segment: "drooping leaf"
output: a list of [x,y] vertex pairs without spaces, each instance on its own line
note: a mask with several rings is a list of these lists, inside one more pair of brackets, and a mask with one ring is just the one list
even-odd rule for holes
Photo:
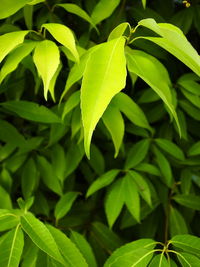
[[147,155],[150,144],[150,140],[148,139],[143,139],[132,146],[129,151],[126,160],[125,165],[125,169],[129,169],[133,168],[137,165],[143,161],[146,156]]
[[136,74],[146,82],[160,97],[169,109],[174,118],[176,122],[178,127],[179,127],[178,117],[177,116],[174,105],[173,106],[172,96],[170,88],[171,84],[167,70],[165,68],[157,59],[150,55],[142,51],[136,50],[131,49],[127,47],[126,50],[126,55],[128,66],[128,70]]
[[0,209],[12,209],[12,203],[10,195],[1,185],[0,187]]
[[186,207],[196,210],[200,210],[200,196],[189,194],[186,195],[182,194],[178,194],[173,197],[173,198],[176,202]]
[[35,42],[30,42],[22,44],[9,54],[3,66],[0,71],[0,83],[2,82],[7,75],[16,69],[18,65],[22,60],[25,57],[29,54],[31,53],[31,52],[34,48],[36,44]]
[[97,191],[106,186],[107,186],[114,181],[114,180],[120,171],[115,169],[113,169],[107,172],[102,175],[92,183],[88,189],[86,196],[88,197],[95,193]]
[[58,6],[62,7],[68,12],[76,15],[82,18],[91,24],[92,28],[93,26],[97,31],[98,33],[98,31],[93,21],[89,15],[81,8],[77,5],[75,4],[71,4],[71,3],[69,4],[58,4]]
[[38,181],[39,173],[36,167],[36,166],[35,162],[31,157],[25,164],[23,168],[22,174],[22,178],[21,182],[22,192],[25,199],[26,199],[32,196],[33,193],[35,188]]
[[[63,233],[59,230],[53,227],[54,226],[47,225],[47,227],[49,231],[55,240],[62,254],[65,259],[67,266],[74,267],[88,267],[88,265],[86,262],[86,261],[83,256],[78,249],[70,239]],[[66,265],[66,264],[64,265],[65,267]]]
[[138,267],[147,266],[153,256],[153,248],[155,247],[156,243],[154,240],[150,239],[139,239],[141,240],[134,241],[123,246],[119,248],[109,257],[104,266],[105,267],[118,267],[122,266],[131,267]]
[[74,244],[75,242],[75,244],[82,254],[86,260],[88,264],[88,266],[93,267],[97,267],[96,259],[95,258],[94,254],[90,245],[84,237],[84,236],[77,232],[73,231],[71,231],[70,235],[70,239],[71,239]]
[[[6,34],[0,36],[0,62],[16,47],[20,44],[23,43],[25,37],[28,33],[30,31],[17,31],[15,32],[6,33]],[[7,0],[4,0],[4,2],[7,2]],[[4,10],[4,8],[0,9],[3,10]],[[2,4],[3,6],[3,3]]]
[[18,1],[12,0],[1,0],[2,9],[1,7],[0,12],[0,19],[3,19],[8,17],[12,15],[18,11],[20,9],[30,2],[30,0],[22,0]]
[[95,25],[99,23],[103,20],[109,17],[113,12],[119,4],[120,2],[120,0],[110,0],[109,2],[105,0],[100,0],[94,8],[92,12],[91,18],[95,24]]
[[152,129],[149,124],[145,115],[141,108],[127,95],[121,92],[120,92],[113,98],[112,103],[116,105],[120,110],[121,112],[125,114],[128,119],[134,124],[140,127],[145,128],[151,131],[152,131]]
[[102,119],[112,138],[115,148],[115,155],[113,156],[117,157],[120,148],[123,140],[124,132],[124,121],[120,112],[117,107],[113,106],[114,105],[109,105],[104,113],[102,117]]
[[63,217],[68,213],[72,206],[74,202],[78,196],[79,193],[77,192],[67,192],[67,193],[63,195],[57,203],[55,207],[54,215],[55,215],[57,221]]
[[53,42],[49,40],[45,40],[38,43],[35,49],[33,57],[34,62],[37,68],[38,72],[41,77],[43,81],[44,87],[44,96],[47,101],[47,96],[51,80],[56,72],[60,63],[60,57],[59,50],[56,44]]
[[2,106],[6,109],[15,113],[19,116],[25,119],[37,122],[46,123],[61,123],[61,119],[54,113],[51,110],[44,106],[40,105],[40,106],[37,104],[33,102],[21,100],[20,101],[16,101],[12,100],[14,101],[9,101],[1,103]]
[[81,106],[82,116],[84,131],[84,143],[86,154],[89,159],[90,155],[90,145],[93,132],[99,120],[103,114],[108,105],[114,96],[125,87],[126,75],[126,63],[124,53],[124,49],[125,39],[121,37],[106,43],[100,44],[96,50],[91,53],[87,62],[86,68],[84,72],[82,84],[81,89]]
[[73,34],[70,28],[62,24],[54,23],[47,23],[49,24],[44,24],[41,26],[48,30],[51,34],[56,40],[67,48],[72,54],[77,62],[79,61],[79,55],[76,48],[74,35]]
[[154,266],[161,267],[169,267],[169,264],[164,254],[165,253],[160,253],[162,254],[157,255],[153,258],[151,262],[148,266],[151,267],[156,267]]
[[146,0],[142,0],[142,4],[145,9],[146,6]]
[[195,156],[200,155],[200,141],[197,142],[191,146],[188,152],[188,156]]
[[160,35],[162,37],[142,37],[155,43],[165,49],[176,57],[186,65],[193,71],[198,75],[200,76],[200,57],[197,52],[186,38],[181,30],[177,27],[171,24],[165,23],[156,23],[154,19],[144,19],[139,22],[139,25],[146,27]]
[[124,200],[125,200],[123,184],[124,184],[124,180],[121,178],[115,182],[111,187],[108,192],[105,203],[105,210],[109,226],[110,226],[111,229],[112,227],[120,213],[124,204]]
[[80,91],[77,91],[73,93],[65,103],[63,110],[62,118],[64,121],[65,116],[72,110],[80,103]]
[[60,253],[59,249],[53,237],[46,226],[32,214],[28,212],[22,216],[21,217],[21,222],[22,228],[31,239],[40,249],[59,262],[63,264],[65,264],[65,262],[63,258]]
[[24,238],[23,233],[19,224],[18,223],[17,227],[9,232],[6,237],[0,245],[0,262],[1,266],[10,267],[18,267],[22,253],[24,244]]

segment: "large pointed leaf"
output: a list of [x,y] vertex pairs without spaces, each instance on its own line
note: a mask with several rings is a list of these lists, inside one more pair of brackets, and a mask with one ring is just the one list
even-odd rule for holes
[[154,19],[144,19],[139,22],[139,25],[146,27],[150,29],[155,32],[162,37],[142,37],[155,43],[165,49],[176,57],[186,65],[198,75],[200,76],[200,57],[197,52],[192,46],[186,38],[181,30],[175,26],[171,24],[163,23],[159,23],[157,24]]
[[8,233],[6,237],[0,245],[0,263],[2,267],[18,267],[23,249],[24,243],[24,238],[23,233],[19,224],[17,227]]
[[121,211],[124,204],[124,193],[123,186],[124,180],[121,178],[115,182],[111,187],[108,192],[107,197],[105,203],[105,210],[108,221],[110,228],[111,228],[119,215]]
[[36,46],[33,58],[35,64],[37,68],[38,72],[41,77],[43,81],[44,87],[44,96],[46,100],[51,80],[56,72],[60,62],[60,57],[59,50],[55,43],[49,40],[45,40],[40,42]]
[[141,240],[134,241],[123,246],[119,248],[109,257],[104,266],[105,267],[120,267],[124,266],[129,267],[142,267],[147,266],[153,255],[153,248],[155,247],[156,243],[154,240],[150,239],[139,239]]
[[195,255],[183,252],[180,253],[179,251],[179,254],[177,256],[180,262],[182,267],[193,267],[193,266],[195,267],[200,266],[200,261],[199,257],[196,257]]
[[57,229],[52,226],[48,225],[46,226],[55,240],[62,253],[62,254],[66,261],[70,267],[88,267],[88,265],[85,260],[83,256],[78,249],[70,239],[63,233]]
[[54,239],[46,226],[36,218],[35,219],[34,215],[29,212],[28,212],[22,216],[21,217],[21,222],[22,228],[28,235],[35,244],[42,250],[51,257],[57,260],[57,261],[65,264],[65,262],[59,251],[58,247]]
[[124,132],[124,121],[120,112],[117,107],[116,107],[113,105],[109,105],[104,113],[102,117],[102,119],[112,138],[115,148],[115,157],[117,157],[120,148],[123,140]]
[[2,19],[6,18],[12,15],[18,11],[20,9],[30,2],[32,0],[18,0],[20,1],[12,0],[1,0],[0,18],[1,19]]
[[159,267],[169,267],[168,261],[167,260],[164,254],[165,253],[161,253],[161,254],[155,256],[151,262],[148,266],[151,267],[156,267],[154,266]]
[[176,202],[186,207],[196,210],[200,210],[200,196],[189,194],[178,194],[173,197],[173,198]]
[[[18,32],[13,32],[7,33],[3,35],[0,36],[0,62],[18,45],[24,42],[24,37],[25,37],[29,31],[16,31]],[[3,10],[3,8],[0,9]],[[8,0],[4,0],[6,1]]]
[[58,4],[58,6],[62,7],[68,12],[76,15],[82,18],[91,24],[97,31],[98,33],[98,31],[93,21],[89,15],[82,9],[78,6],[79,5],[68,3],[70,4]]
[[90,157],[90,145],[93,132],[99,120],[103,114],[109,103],[113,97],[125,87],[126,77],[126,62],[124,54],[124,48],[125,40],[122,36],[121,38],[115,39],[109,42],[99,45],[97,49],[92,52],[87,62],[86,68],[84,72],[81,90],[81,101],[82,117],[84,129],[84,140],[85,150],[88,157]]
[[30,54],[34,47],[35,47],[36,43],[34,42],[27,42],[29,43],[25,43],[18,47],[13,51],[10,53],[5,62],[2,68],[1,67],[0,76],[0,84],[6,76],[17,68],[18,65],[22,60],[25,57],[29,54]]
[[181,214],[177,209],[171,206],[170,209],[170,232],[172,237],[179,234],[187,234],[188,232],[187,226],[183,216]]
[[126,56],[128,65],[128,69],[129,71],[134,73],[144,80],[160,97],[169,109],[173,116],[179,128],[179,124],[177,115],[172,100],[172,96],[170,88],[171,84],[167,70],[165,68],[157,59],[150,55],[142,51],[137,50],[133,50],[127,47],[126,52]]
[[74,57],[76,61],[79,61],[79,55],[76,48],[74,35],[73,34],[70,28],[62,24],[54,23],[49,23],[47,24],[43,24],[42,27],[43,27],[49,31],[56,40],[67,48],[71,52]]
[[110,1],[104,0],[100,0],[95,7],[92,12],[92,13],[91,17],[94,23],[97,24],[103,20],[109,17],[113,12],[118,5],[119,5],[120,1],[121,0],[108,0]]

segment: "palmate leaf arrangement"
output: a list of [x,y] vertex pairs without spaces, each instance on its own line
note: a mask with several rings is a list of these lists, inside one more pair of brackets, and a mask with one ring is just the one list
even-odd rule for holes
[[[23,8],[25,20],[28,30],[9,30],[0,36],[0,59],[1,63],[0,80],[3,93],[11,82],[10,74],[18,69],[20,64],[31,72],[35,80],[35,91],[39,90],[41,76],[46,101],[50,94],[55,103],[57,101],[54,90],[57,79],[62,71],[61,56],[65,55],[69,61],[70,71],[59,102],[51,109],[31,101],[20,100],[20,95],[14,99],[1,102],[2,113],[10,114],[29,121],[41,123],[40,131],[49,131],[46,125],[50,125],[50,137],[46,144],[47,148],[51,147],[51,164],[44,153],[27,157],[33,150],[37,150],[44,138],[40,136],[27,139],[12,125],[1,117],[0,136],[5,145],[1,148],[0,157],[4,162],[0,190],[1,200],[4,204],[4,208],[0,209],[0,265],[9,267],[26,266],[69,266],[80,267],[89,266],[94,267],[98,265],[90,245],[86,238],[77,231],[70,231],[70,238],[60,230],[59,223],[66,215],[81,193],[71,190],[63,191],[66,178],[72,174],[82,159],[85,152],[99,178],[91,180],[86,196],[89,200],[100,189],[108,187],[105,203],[105,211],[109,228],[99,222],[93,223],[94,236],[100,235],[101,242],[110,244],[109,251],[115,250],[105,262],[104,267],[155,266],[200,266],[200,239],[188,233],[185,220],[176,205],[170,206],[170,220],[172,238],[168,240],[167,233],[165,243],[156,241],[151,238],[144,238],[125,244],[111,230],[125,205],[127,209],[124,218],[124,228],[137,224],[154,210],[160,203],[153,185],[144,173],[160,179],[161,194],[166,195],[170,188],[171,199],[184,207],[200,211],[200,197],[190,190],[192,182],[190,176],[199,184],[200,178],[192,174],[191,170],[183,169],[181,176],[181,192],[177,187],[168,158],[174,159],[174,165],[196,165],[186,158],[182,150],[169,139],[154,138],[155,129],[151,127],[143,110],[129,95],[122,91],[126,87],[127,71],[134,85],[137,78],[141,78],[151,89],[147,89],[141,99],[150,98],[162,100],[177,133],[180,137],[185,138],[186,133],[183,113],[175,111],[177,106],[175,92],[166,67],[155,57],[137,48],[134,43],[149,41],[166,50],[191,69],[192,73],[183,75],[177,82],[188,101],[180,100],[180,106],[191,116],[199,121],[199,97],[200,57],[179,28],[169,23],[157,23],[153,18],[141,19],[136,27],[131,27],[129,23],[124,22],[114,28],[105,42],[98,44],[93,43],[86,49],[78,45],[74,34],[70,28],[61,23],[41,23],[40,31],[32,31],[31,18],[34,8],[45,3],[41,0],[1,0],[0,19],[8,18]],[[124,150],[123,141],[125,130],[125,116],[143,138],[132,146],[129,150],[122,169],[113,168],[104,172],[104,162],[98,148],[90,143],[97,123],[104,133],[108,131],[114,144],[116,161],[120,150]],[[110,16],[119,4],[120,0],[101,0],[95,6],[90,16],[76,4],[66,3],[54,5],[51,11],[59,8],[68,13],[76,15],[88,22],[92,30],[99,34],[98,24]],[[43,194],[33,197],[40,176],[43,184],[59,197],[54,210],[55,226],[36,218],[33,212],[28,212],[37,198],[37,205],[42,206],[45,215],[49,212]],[[24,199],[18,198],[19,209],[13,208],[9,195],[11,174],[15,173],[23,165],[21,182]],[[61,145],[57,143],[66,133],[71,119],[72,141],[66,154]],[[189,148],[188,157],[200,156],[200,145],[198,141]],[[157,165],[144,161],[148,156],[150,146]],[[161,201],[168,215],[168,207],[164,197]],[[15,156],[9,157],[17,149]],[[146,1],[141,1],[145,8]]]

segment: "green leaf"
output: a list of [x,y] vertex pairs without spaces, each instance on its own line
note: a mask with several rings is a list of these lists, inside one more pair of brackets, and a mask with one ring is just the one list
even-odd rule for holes
[[47,161],[45,157],[41,156],[37,156],[37,158],[38,168],[41,174],[41,176],[45,185],[54,192],[61,196],[62,195],[62,191],[61,184],[58,178],[55,174],[51,164]]
[[167,70],[165,68],[157,59],[150,55],[142,51],[136,50],[131,49],[127,47],[126,50],[126,56],[127,60],[128,68],[129,71],[134,73],[144,80],[160,97],[169,109],[175,120],[180,131],[180,129],[178,119],[172,99],[172,96],[170,88],[171,84]]
[[[136,220],[138,222],[140,222],[140,200],[138,190],[138,188],[134,180],[130,174],[128,173],[123,179],[123,197],[126,205],[129,211]],[[115,201],[113,198],[113,202]]]
[[128,172],[138,187],[138,191],[143,198],[147,203],[150,207],[152,205],[151,200],[151,192],[148,184],[142,176],[143,175],[141,175],[137,172],[131,170]]
[[6,121],[0,119],[0,140],[11,144],[16,147],[25,145],[25,140],[24,138],[13,125]]
[[16,69],[18,65],[22,60],[24,58],[29,54],[31,53],[31,52],[34,48],[36,44],[35,42],[30,42],[22,44],[9,54],[3,66],[0,71],[0,83],[3,81],[6,76]]
[[9,194],[1,185],[0,188],[0,208],[5,209],[12,209],[12,202]]
[[16,213],[11,210],[1,209],[0,210],[0,231],[3,231],[8,230],[16,226],[19,222],[19,216],[16,215],[18,214],[14,214]]
[[127,95],[121,92],[120,92],[113,98],[112,103],[116,105],[120,110],[121,112],[125,114],[128,119],[134,124],[140,127],[145,128],[151,131],[152,131],[152,128],[150,127],[145,115],[141,108]]
[[109,2],[106,0],[100,0],[94,8],[92,12],[91,18],[95,24],[95,25],[99,23],[103,20],[109,17],[113,12],[119,4],[120,2],[120,0],[109,0]]
[[200,196],[190,194],[184,195],[186,194],[178,194],[173,197],[173,198],[176,202],[186,207],[196,210],[200,210]]
[[77,62],[79,61],[79,56],[78,52],[76,48],[75,39],[71,29],[66,26],[62,24],[54,23],[47,23],[49,24],[44,24],[41,26],[48,30],[55,39],[69,50],[74,57]]
[[123,140],[124,134],[124,121],[122,116],[118,108],[113,105],[109,105],[104,113],[102,117],[102,119],[112,138],[115,148],[115,153],[114,157],[116,158],[118,154]]
[[2,106],[6,109],[15,113],[19,116],[25,119],[37,122],[46,123],[61,123],[61,119],[54,113],[51,110],[44,106],[36,104],[36,103],[28,101],[24,101],[20,100],[21,101],[9,101],[1,103]]
[[200,238],[192,235],[188,235],[184,234],[186,235],[177,235],[172,238],[170,242],[174,246],[192,254],[197,254],[199,257],[200,253]]
[[[86,154],[89,159],[90,155],[90,145],[93,132],[99,120],[103,114],[112,98],[125,87],[126,77],[126,62],[124,54],[124,49],[125,39],[121,37],[106,43],[100,44],[96,50],[91,53],[89,58],[84,72],[82,84],[81,89],[81,104],[82,116],[84,131],[84,143]],[[93,89],[95,84],[95,90]]]
[[22,176],[21,185],[24,198],[26,199],[32,196],[33,193],[36,187],[38,181],[39,175],[39,173],[36,167],[35,161],[31,158],[25,163],[24,167],[23,165]]
[[116,38],[118,38],[122,36],[123,36],[123,35],[127,29],[128,27],[129,31],[129,35],[131,31],[131,27],[129,23],[125,22],[118,25],[118,26],[113,29],[108,38],[108,41],[110,41]]
[[77,247],[83,255],[86,260],[88,264],[88,266],[93,267],[97,267],[96,259],[95,258],[94,254],[90,245],[84,237],[84,236],[77,232],[73,231],[71,231],[70,236],[70,238],[72,241]]
[[58,4],[57,6],[63,7],[67,12],[74,14],[80,17],[90,23],[92,27],[94,27],[98,33],[98,30],[95,25],[93,21],[89,15],[81,8],[77,5],[75,4],[71,4],[71,3],[69,4]]
[[189,155],[187,156],[195,156],[200,155],[200,141],[197,142],[191,146],[187,154]]
[[133,168],[143,161],[147,154],[149,149],[150,144],[150,140],[148,139],[143,139],[132,146],[128,152],[128,154],[125,163],[125,169],[129,169]]
[[31,6],[29,2],[29,5],[24,6],[23,10],[24,18],[26,26],[29,30],[32,30],[33,26],[33,13],[34,9],[32,5]]
[[[59,230],[53,227],[54,226],[47,225],[47,227],[51,234],[54,238],[63,256],[70,267],[88,267],[88,265],[86,262],[86,261],[83,256],[78,249],[70,239],[63,233]],[[66,264],[63,265],[66,266]]]
[[159,167],[163,177],[163,181],[169,188],[172,184],[173,180],[172,174],[171,167],[168,161],[164,155],[155,147],[154,148],[154,152],[156,157],[156,161]]
[[142,4],[145,9],[146,7],[146,0],[142,0]]
[[77,192],[67,192],[66,194],[62,195],[60,199],[57,203],[55,207],[54,215],[55,215],[57,221],[65,216],[70,210],[74,202],[78,196],[80,194]]
[[29,212],[28,212],[22,216],[21,217],[21,222],[22,228],[35,244],[43,251],[51,257],[63,264],[65,264],[65,262],[62,256],[61,255],[57,245],[53,237],[46,226],[40,221],[36,218],[35,219],[34,215]]
[[1,0],[1,3],[2,7],[0,11],[0,19],[3,19],[8,17],[12,15],[18,11],[20,9],[30,2],[30,0],[22,0],[18,1],[12,0]]
[[54,170],[56,176],[61,182],[62,183],[64,181],[65,177],[66,168],[65,153],[64,148],[58,143],[54,145],[51,150],[51,158],[52,166]]
[[77,106],[80,102],[80,91],[77,91],[73,93],[65,103],[64,106],[62,116],[62,120],[64,120],[65,116]]
[[145,172],[152,175],[158,176],[162,175],[161,174],[158,168],[155,166],[151,164],[147,163],[141,163],[137,165],[134,169],[139,170],[137,171]]
[[162,149],[168,153],[172,156],[178,159],[179,160],[183,160],[185,159],[184,154],[182,151],[177,145],[166,139],[160,138],[156,138],[158,139],[154,139],[157,145]]
[[93,225],[92,226],[91,230],[97,242],[98,242],[103,245],[104,249],[105,247],[107,251],[113,251],[117,248],[123,244],[121,240],[118,236],[117,234],[116,234],[109,228],[100,222],[95,222],[91,224]]
[[200,110],[192,105],[193,104],[189,104],[191,103],[185,100],[180,100],[179,103],[181,107],[185,112],[186,113],[192,118],[198,121],[200,121]]
[[164,254],[165,253],[161,253],[161,254],[155,256],[151,262],[148,266],[151,267],[156,267],[154,266],[159,267],[168,267],[170,266]]
[[44,87],[44,96],[47,101],[47,96],[51,80],[56,72],[59,66],[60,62],[60,57],[59,50],[56,44],[53,42],[49,40],[43,40],[45,41],[38,42],[34,52],[33,59],[36,66],[39,74],[41,77],[43,81]]
[[93,194],[97,191],[107,186],[114,181],[114,180],[119,173],[120,171],[116,169],[113,169],[107,172],[102,175],[92,183],[88,189],[86,196],[87,197],[91,196]]
[[150,239],[139,239],[141,240],[134,241],[123,246],[119,248],[109,257],[104,266],[105,267],[119,267],[123,266],[130,267],[142,267],[147,266],[151,259],[153,255],[153,248],[155,247],[156,243],[154,240]]
[[92,144],[91,147],[91,158],[88,163],[90,164],[90,165],[93,169],[97,175],[102,175],[104,173],[105,169],[105,160],[103,154],[101,152],[96,146]]
[[112,227],[120,213],[124,204],[125,197],[124,192],[124,180],[121,178],[120,178],[112,185],[107,194],[107,196],[105,202],[105,210],[108,222],[110,228],[112,228]]
[[198,266],[200,265],[200,259],[197,257],[191,254],[183,252],[179,252],[178,256],[177,254],[178,259],[181,264],[181,266],[185,267],[189,267]]
[[24,244],[24,238],[23,233],[19,224],[18,225],[15,229],[14,229],[8,233],[6,237],[0,245],[0,263],[2,267],[18,267],[22,253]]
[[142,37],[155,43],[163,48],[172,54],[176,57],[186,65],[199,76],[200,76],[200,57],[197,52],[186,38],[181,30],[175,26],[171,24],[165,23],[159,23],[157,24],[154,19],[144,19],[139,22],[139,25],[146,27],[160,35],[162,37]]
[[[15,32],[6,33],[6,34],[0,36],[0,64],[4,58],[16,47],[20,44],[23,43],[25,37],[28,33],[30,31],[17,31]],[[2,8],[1,7],[1,11],[6,9]],[[7,2],[7,0],[2,0],[5,2]],[[13,1],[17,2],[15,0]],[[3,6],[3,3],[2,4]]]
[[187,234],[188,232],[187,226],[185,221],[183,217],[179,211],[177,209],[172,206],[170,208],[170,232],[172,237],[176,235],[183,234]]

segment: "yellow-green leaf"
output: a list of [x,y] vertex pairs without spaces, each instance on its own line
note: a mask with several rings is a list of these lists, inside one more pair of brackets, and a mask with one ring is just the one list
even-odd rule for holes
[[124,54],[124,48],[125,40],[122,36],[109,42],[99,45],[98,49],[94,50],[90,55],[83,75],[83,79],[81,89],[81,104],[82,116],[84,131],[84,140],[85,150],[89,159],[90,156],[90,145],[93,132],[99,120],[113,97],[125,87],[126,77],[126,62]]
[[46,40],[39,42],[35,49],[34,55],[33,58],[39,74],[42,78],[44,86],[44,96],[46,100],[50,84],[51,81],[59,66],[60,61],[60,57],[59,50],[55,43],[51,41],[47,40]]
[[41,26],[48,30],[53,37],[60,43],[68,49],[74,57],[77,62],[79,61],[79,56],[78,52],[76,48],[75,39],[71,29],[64,25],[56,23],[47,23],[49,24],[44,24]]
[[18,11],[20,9],[30,2],[30,0],[1,0],[0,17],[0,19],[3,19],[8,17],[12,15]]

